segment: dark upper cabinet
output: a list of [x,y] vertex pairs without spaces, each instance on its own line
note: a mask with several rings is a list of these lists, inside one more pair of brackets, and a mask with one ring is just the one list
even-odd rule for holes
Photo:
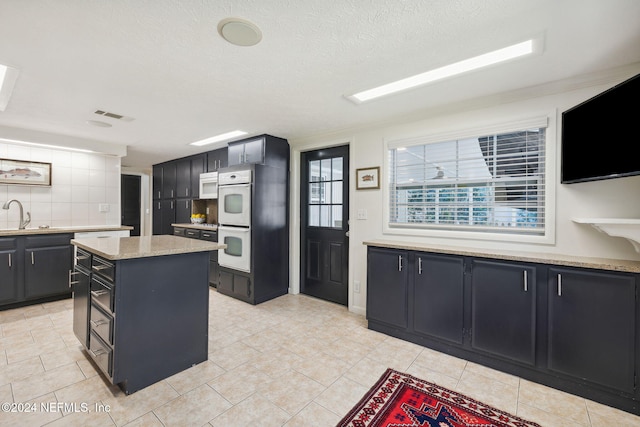
[[636,279],[633,275],[621,273],[570,269],[571,268],[550,268],[549,273],[548,308],[548,366],[550,370],[625,392],[634,392],[634,364],[636,360],[636,351],[635,342],[637,319],[636,308]]
[[188,159],[182,159],[175,162],[176,172],[176,192],[174,197],[179,198],[184,198],[191,197],[191,160],[187,158]]
[[176,197],[177,173],[177,166],[175,162],[170,162],[162,165],[162,199],[171,199]]
[[191,162],[191,175],[190,180],[191,194],[189,197],[196,199],[199,198],[199,186],[200,174],[206,171],[207,163],[207,155],[205,154],[192,157]]
[[162,187],[163,173],[163,169],[162,165],[153,165],[153,177],[152,181],[153,189],[153,200],[158,200],[162,198]]
[[519,263],[485,260],[473,260],[471,268],[472,281],[471,286],[472,301],[471,308],[472,348],[489,353],[532,366],[535,362],[536,312],[536,266]]
[[404,328],[408,327],[408,252],[399,250],[370,248],[368,252],[367,267],[367,319],[382,322],[395,327]]
[[415,332],[459,344],[463,344],[463,322],[464,261],[463,257],[420,253],[416,253],[413,269],[414,284],[413,295],[413,328]]
[[220,169],[228,166],[228,147],[218,149],[214,150],[207,153],[207,172],[216,172]]
[[288,169],[289,151],[289,143],[284,139],[267,135],[228,143],[228,166],[233,166],[243,164],[263,164],[274,167]]

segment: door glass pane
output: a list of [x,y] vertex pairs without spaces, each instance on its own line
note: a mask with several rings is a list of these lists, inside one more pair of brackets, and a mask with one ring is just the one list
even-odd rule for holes
[[242,239],[237,237],[229,236],[224,237],[224,243],[228,246],[224,250],[225,254],[238,257],[242,256]]
[[342,228],[342,205],[333,205],[332,208],[332,226],[336,228]]
[[332,180],[342,180],[343,174],[343,159],[342,157],[332,158]]
[[322,185],[321,194],[321,198],[320,203],[326,204],[331,202],[331,182],[325,182],[320,185]]
[[331,203],[336,204],[341,204],[342,202],[342,181],[336,181],[332,182],[332,194]]
[[323,227],[329,227],[330,225],[330,213],[331,213],[329,205],[320,205],[320,226]]
[[309,198],[308,203],[315,204],[317,204],[321,202],[321,185],[323,184],[317,183],[309,183]]
[[242,213],[243,209],[243,196],[240,194],[232,194],[228,195],[225,195],[224,200],[224,212],[232,214],[238,214]]
[[319,160],[309,161],[309,181],[311,182],[316,181],[320,181],[320,162]]
[[320,206],[318,205],[310,205],[309,207],[308,220],[308,225],[311,226],[320,226]]
[[321,161],[321,180],[326,181],[331,180],[331,160],[333,159],[324,159],[322,160]]

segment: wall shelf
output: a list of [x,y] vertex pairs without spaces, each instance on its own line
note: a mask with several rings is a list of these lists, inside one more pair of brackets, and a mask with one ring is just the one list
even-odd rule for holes
[[572,218],[573,222],[590,225],[599,231],[614,237],[622,237],[628,240],[633,246],[636,252],[640,253],[640,219],[610,218]]

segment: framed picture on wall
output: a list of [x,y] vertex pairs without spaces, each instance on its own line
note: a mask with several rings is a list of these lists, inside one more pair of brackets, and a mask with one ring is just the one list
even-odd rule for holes
[[0,159],[0,184],[51,186],[51,163],[47,163],[7,159]]
[[380,167],[369,167],[365,168],[356,169],[356,190],[367,189],[380,189]]

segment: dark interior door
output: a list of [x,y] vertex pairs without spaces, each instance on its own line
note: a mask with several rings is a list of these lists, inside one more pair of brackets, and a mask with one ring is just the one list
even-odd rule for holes
[[348,305],[348,248],[349,176],[349,146],[342,146],[302,153],[301,166],[301,292],[316,297],[344,305]]
[[134,175],[121,175],[121,224],[124,225],[134,227],[130,232],[130,236],[140,236],[141,198],[140,194],[141,182],[141,177]]

